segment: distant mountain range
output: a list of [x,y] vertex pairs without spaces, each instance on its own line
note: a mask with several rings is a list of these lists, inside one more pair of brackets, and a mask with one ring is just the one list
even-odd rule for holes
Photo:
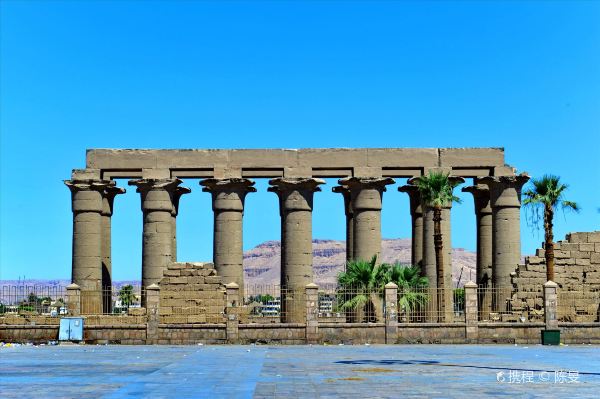
[[[281,247],[279,241],[267,241],[244,253],[244,260],[245,282],[250,285],[268,285],[279,284]],[[332,240],[313,240],[313,262],[315,283],[321,285],[328,285],[335,284],[337,274],[343,270],[345,262],[345,242]],[[454,248],[452,252],[452,264],[454,285],[462,285],[467,281],[475,278],[476,260],[476,253],[459,248]],[[383,239],[382,244],[382,261],[388,263],[398,262],[409,265],[411,256],[411,239]],[[25,280],[0,280],[0,288],[15,285],[63,287],[71,282],[67,279],[55,279],[51,280],[37,279],[29,279]],[[128,284],[139,285],[140,281],[115,281],[114,285],[118,287]]]

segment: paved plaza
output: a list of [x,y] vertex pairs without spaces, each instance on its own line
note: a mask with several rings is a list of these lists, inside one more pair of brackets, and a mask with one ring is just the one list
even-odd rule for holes
[[553,347],[531,346],[434,345],[308,346],[106,346],[76,345],[77,346],[0,347],[0,398],[56,398],[60,397],[97,398],[143,397],[164,398],[303,398],[359,397],[364,398],[428,397],[570,397],[595,398],[600,390],[600,348],[591,346],[569,346]]

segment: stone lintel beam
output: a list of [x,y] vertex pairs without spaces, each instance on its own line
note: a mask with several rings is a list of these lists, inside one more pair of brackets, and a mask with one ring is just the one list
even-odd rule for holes
[[394,183],[394,179],[390,178],[372,177],[349,177],[338,180],[338,184],[348,187],[351,194],[351,205],[353,216],[353,254],[352,258],[358,260],[370,260],[373,256],[377,257],[379,262],[381,250],[381,219],[382,197],[387,185]]
[[243,213],[246,194],[250,192],[255,192],[254,181],[243,178],[234,178],[218,179],[210,178],[200,182],[204,192],[212,193],[212,208],[214,212],[213,239],[213,262],[218,273],[226,284],[233,283],[238,285],[243,296],[244,283],[243,264]]
[[492,280],[494,287],[512,287],[510,274],[515,271],[520,261],[521,255],[520,222],[521,191],[523,186],[530,178],[526,173],[514,176],[488,176],[478,179],[479,183],[485,184],[489,187],[490,195],[490,202],[492,209]]
[[142,275],[142,285],[146,287],[161,280],[163,276],[163,272],[173,260],[173,231],[172,226],[173,196],[182,180],[175,178],[148,179],[130,180],[129,185],[136,186],[141,198],[143,217]]

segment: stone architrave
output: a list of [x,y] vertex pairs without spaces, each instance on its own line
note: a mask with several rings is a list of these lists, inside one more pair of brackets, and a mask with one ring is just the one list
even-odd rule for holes
[[212,193],[212,207],[214,215],[213,262],[218,275],[222,277],[224,283],[228,284],[234,282],[239,288],[240,294],[243,298],[244,277],[243,268],[243,215],[245,198],[247,193],[256,191],[252,180],[240,178],[230,178],[226,179],[207,179],[200,182],[204,192]]
[[163,276],[164,271],[172,261],[172,224],[173,196],[176,189],[182,181],[176,178],[169,178],[155,179],[148,179],[130,180],[128,185],[137,186],[137,191],[141,196],[141,206],[143,213],[142,274],[142,286],[147,287],[155,283],[159,283]]
[[112,252],[111,239],[112,235],[111,228],[111,221],[113,212],[114,198],[118,195],[127,192],[124,188],[109,186],[102,193],[102,208],[101,217],[102,239],[101,243],[102,263],[102,283],[101,283],[103,294],[103,313],[112,313]]
[[353,249],[353,259],[358,260],[370,260],[373,256],[377,257],[379,264],[381,249],[381,219],[382,199],[383,193],[386,189],[385,186],[394,183],[393,178],[369,177],[350,177],[338,180],[340,185],[348,187],[351,195],[351,206],[353,214],[353,234],[354,238]]
[[353,254],[353,246],[354,236],[353,231],[354,227],[353,214],[351,202],[351,196],[350,191],[347,187],[343,186],[336,186],[331,189],[335,193],[339,193],[343,195],[344,203],[344,207],[346,219],[346,262],[352,260]]
[[181,186],[177,186],[173,193],[172,200],[173,207],[171,213],[172,237],[172,261],[175,262],[177,261],[177,218],[179,211],[179,205],[181,196],[191,193],[191,189]]
[[423,252],[423,210],[421,204],[420,194],[417,187],[413,185],[405,185],[398,188],[399,191],[408,194],[410,203],[412,240],[411,251],[411,265],[422,266]]
[[72,272],[72,283],[77,284],[81,290],[82,300],[81,313],[86,314],[100,313],[102,309],[102,228],[103,192],[110,187],[114,187],[116,183],[112,181],[87,179],[89,180],[67,180],[63,182],[70,189],[72,198],[73,223]]
[[313,193],[321,190],[318,186],[325,183],[323,179],[305,178],[277,178],[269,181],[270,186],[268,191],[276,193],[279,198],[281,221],[281,287],[283,291],[281,296],[282,318],[284,322],[301,323],[305,322],[306,315],[304,298],[306,285],[313,282],[312,257],[312,225]]
[[479,182],[488,186],[490,190],[490,201],[492,209],[492,283],[495,288],[511,288],[511,273],[515,271],[520,262],[521,254],[520,225],[521,190],[523,186],[530,178],[526,173],[514,176],[501,176],[495,177],[489,176],[481,178]]

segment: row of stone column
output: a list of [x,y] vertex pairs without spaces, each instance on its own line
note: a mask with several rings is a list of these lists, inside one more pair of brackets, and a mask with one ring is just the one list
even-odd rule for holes
[[[526,176],[487,177],[476,180],[476,185],[462,189],[474,194],[477,217],[477,279],[480,284],[490,280],[497,286],[504,286],[510,283],[510,275],[520,260],[520,232],[519,223],[520,189],[527,180]],[[72,279],[84,292],[111,286],[110,223],[114,198],[126,190],[116,187],[115,181],[72,180],[64,182],[72,191],[73,222],[73,262]],[[281,286],[300,293],[312,280],[312,223],[313,195],[325,181],[313,178],[277,178],[270,180],[270,190],[278,195],[281,221]],[[181,179],[132,179],[129,184],[135,186],[140,194],[143,217],[142,284],[148,286],[161,280],[163,272],[171,262],[176,261],[176,221],[180,197],[191,190],[181,186]],[[218,273],[227,282],[234,282],[243,288],[243,250],[242,223],[245,197],[247,193],[256,191],[252,180],[241,178],[207,179],[200,182],[204,191],[211,193],[214,215],[213,260]],[[387,185],[395,183],[391,178],[351,177],[339,180],[339,185],[332,190],[343,195],[345,203],[347,259],[369,259],[381,253],[381,219],[382,197]],[[436,285],[435,253],[433,243],[433,211],[422,206],[416,186],[409,184],[398,189],[409,194],[412,224],[412,264],[420,264],[432,287]],[[444,209],[442,217],[445,265],[444,282],[446,287],[452,287],[451,266],[450,203]]]

